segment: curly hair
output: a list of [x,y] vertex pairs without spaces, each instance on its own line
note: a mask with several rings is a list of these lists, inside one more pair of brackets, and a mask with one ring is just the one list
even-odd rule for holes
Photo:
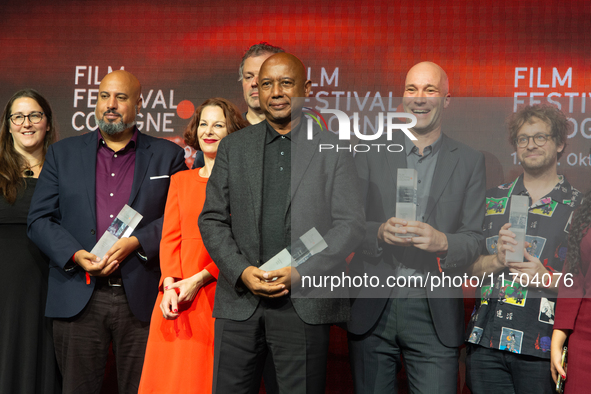
[[581,266],[580,247],[581,240],[585,237],[591,226],[591,189],[584,197],[581,204],[574,213],[572,223],[570,227],[566,260],[568,265],[567,270],[575,276],[577,275]]
[[26,186],[23,176],[23,169],[25,166],[25,159],[14,147],[14,143],[10,129],[10,113],[13,105],[16,100],[22,98],[30,98],[36,101],[42,109],[45,117],[47,118],[49,128],[45,135],[43,146],[43,158],[41,164],[43,164],[48,147],[57,140],[57,131],[51,108],[47,100],[39,93],[33,89],[24,89],[16,92],[9,100],[4,109],[0,123],[0,190],[6,201],[11,205],[15,202],[19,189]]
[[203,109],[208,106],[216,106],[221,108],[224,114],[226,121],[226,129],[229,134],[248,126],[248,122],[244,120],[237,107],[229,101],[223,98],[210,98],[203,103],[195,110],[194,114],[184,132],[184,136],[185,144],[197,150],[201,150],[198,140],[197,131]]
[[[509,143],[517,150],[516,139],[519,131],[525,123],[534,123],[534,118],[541,120],[545,123],[550,126],[551,131],[551,135],[557,146],[563,144],[566,149],[567,139],[571,125],[562,111],[552,105],[534,105],[524,107],[519,110],[510,116],[507,123],[507,127],[509,131]],[[565,150],[564,148],[561,152],[556,153],[559,160]]]

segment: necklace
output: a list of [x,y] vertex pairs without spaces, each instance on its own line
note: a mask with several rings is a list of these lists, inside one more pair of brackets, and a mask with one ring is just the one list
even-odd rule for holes
[[35,175],[34,172],[33,170],[32,172],[32,168],[34,168],[40,165],[41,163],[42,162],[38,162],[38,163],[32,166],[28,166],[24,171],[23,173],[25,177],[32,177]]

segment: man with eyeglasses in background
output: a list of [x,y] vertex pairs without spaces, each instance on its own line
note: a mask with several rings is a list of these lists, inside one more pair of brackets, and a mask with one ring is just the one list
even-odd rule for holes
[[[487,277],[488,286],[483,286],[467,331],[467,384],[474,394],[496,392],[508,392],[540,394],[554,392],[550,369],[550,342],[554,318],[554,306],[558,288],[558,279],[565,259],[570,218],[581,199],[579,191],[570,185],[564,176],[557,174],[557,163],[565,149],[569,126],[566,116],[554,106],[535,105],[522,108],[509,119],[509,142],[516,148],[516,156],[524,171],[516,180],[487,191],[485,220],[483,230],[486,240],[482,254],[468,270],[468,274]],[[506,251],[515,251],[517,243],[509,221],[512,195],[529,196],[524,262],[507,262]],[[491,289],[488,276],[494,272],[494,285]]]

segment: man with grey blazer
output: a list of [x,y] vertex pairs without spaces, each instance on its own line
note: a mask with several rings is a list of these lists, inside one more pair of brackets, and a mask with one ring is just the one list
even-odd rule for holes
[[[220,144],[214,168],[207,187],[207,197],[199,222],[204,244],[220,270],[213,314],[216,319],[213,393],[257,393],[265,354],[270,351],[274,359],[280,393],[324,393],[329,324],[349,320],[349,300],[341,294],[323,298],[308,298],[317,294],[299,286],[301,276],[336,273],[344,271],[345,259],[363,238],[364,220],[356,170],[351,153],[319,152],[319,143],[335,143],[336,137],[329,132],[314,129],[310,140],[301,113],[301,103],[295,97],[307,97],[311,87],[302,62],[292,54],[278,53],[268,58],[261,67],[258,82],[260,104],[267,120],[226,137]],[[296,268],[291,266],[267,272],[257,268],[314,226],[329,246]]]
[[[400,144],[405,150],[399,153],[377,152],[357,153],[355,159],[362,182],[362,192],[366,209],[367,229],[362,246],[351,263],[351,270],[385,278],[389,276],[426,279],[446,273],[451,276],[454,269],[471,264],[479,254],[485,203],[485,168],[482,154],[444,135],[441,130],[441,117],[450,100],[448,79],[443,69],[434,63],[424,62],[413,66],[406,76],[403,109],[417,118],[417,124],[410,130],[417,140],[411,140],[401,132],[395,134],[393,140],[383,142]],[[461,288],[437,287],[431,291],[419,285],[400,288],[361,289],[352,303],[352,314],[349,326],[349,346],[356,393],[395,393],[397,389],[396,374],[401,367],[401,355],[405,365],[412,393],[456,393],[458,362],[458,347],[463,343],[463,301]],[[417,169],[418,179],[416,220],[407,221],[396,217],[397,173],[398,168]],[[400,235],[413,234],[407,238]]]

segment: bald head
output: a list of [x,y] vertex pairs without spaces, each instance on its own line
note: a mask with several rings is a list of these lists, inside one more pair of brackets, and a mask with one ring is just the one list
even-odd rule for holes
[[107,84],[114,80],[118,82],[122,86],[127,86],[131,94],[135,94],[138,99],[141,94],[141,85],[138,79],[131,73],[127,71],[123,70],[114,70],[103,78],[99,87],[99,92],[105,83]]
[[290,125],[292,117],[299,122],[303,100],[296,100],[296,104],[292,103],[292,98],[300,97],[303,98],[308,97],[311,87],[311,81],[306,80],[306,70],[304,64],[294,55],[287,53],[277,53],[270,57],[262,64],[259,75],[258,84],[260,106],[268,122],[278,131],[284,127]]
[[427,138],[435,140],[441,134],[442,115],[444,110],[449,104],[450,99],[448,78],[444,70],[437,64],[430,62],[421,62],[412,67],[408,72],[406,77],[403,104],[405,112],[413,114],[416,118],[417,122],[415,126],[411,129],[416,136],[424,136]]
[[137,78],[132,74],[124,70],[116,70],[104,77],[99,86],[99,94],[95,111],[95,116],[100,129],[104,133],[108,135],[113,135],[118,134],[124,131],[131,131],[135,123],[135,116],[139,113],[142,101],[141,96],[141,86]]
[[283,53],[278,53],[271,56],[262,64],[259,75],[259,80],[263,79],[262,78],[271,68],[279,66],[284,66],[288,68],[293,72],[295,76],[305,81],[306,76],[306,72],[305,67],[303,63],[300,59],[293,55],[289,53],[281,52]]
[[406,77],[405,86],[416,81],[418,79],[424,79],[436,84],[442,96],[447,96],[449,93],[449,83],[447,74],[438,64],[426,61],[425,62],[421,62],[413,66],[408,72]]

